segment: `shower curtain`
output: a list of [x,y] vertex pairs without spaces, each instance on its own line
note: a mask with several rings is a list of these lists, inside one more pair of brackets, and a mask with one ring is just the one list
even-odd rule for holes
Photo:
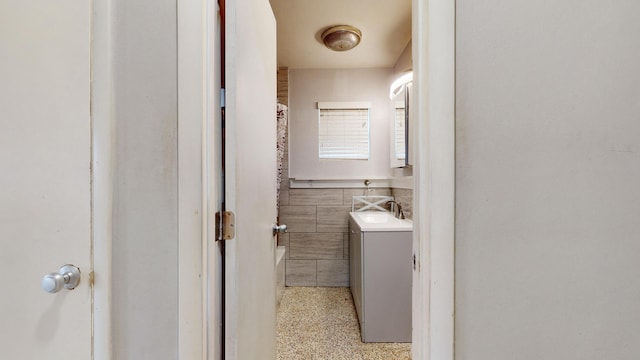
[[277,202],[277,206],[279,209],[279,204],[280,186],[282,178],[283,167],[283,163],[285,151],[286,142],[286,136],[288,116],[288,108],[285,104],[278,103],[277,106],[277,196],[276,200]]

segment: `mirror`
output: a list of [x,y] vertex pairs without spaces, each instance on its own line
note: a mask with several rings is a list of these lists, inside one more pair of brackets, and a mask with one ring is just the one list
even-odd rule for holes
[[390,96],[393,107],[391,137],[391,152],[390,156],[392,168],[412,166],[412,154],[410,145],[410,117],[411,119],[410,103],[412,83],[412,73],[407,73],[398,79],[391,85]]
[[391,148],[391,167],[401,167],[406,166],[406,144],[407,146],[406,137],[407,134],[406,129],[406,115],[404,97],[404,91],[392,99],[393,106],[392,125],[391,133],[392,137]]

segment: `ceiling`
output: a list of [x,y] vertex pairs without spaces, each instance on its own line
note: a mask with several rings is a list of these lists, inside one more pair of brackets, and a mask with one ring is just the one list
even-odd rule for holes
[[[277,21],[278,66],[293,68],[357,68],[392,67],[411,38],[411,0],[269,0]],[[336,52],[324,47],[320,35],[327,28],[336,25],[352,25],[362,30],[362,39],[360,44],[350,51]]]

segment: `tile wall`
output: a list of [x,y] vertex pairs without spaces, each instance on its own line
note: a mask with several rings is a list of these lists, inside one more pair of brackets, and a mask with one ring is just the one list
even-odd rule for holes
[[287,67],[282,67],[277,69],[277,99],[279,103],[283,104],[288,106],[288,76],[289,72]]
[[280,215],[280,223],[287,224],[289,232],[279,238],[279,245],[287,246],[286,269],[286,286],[349,286],[349,252],[348,221],[353,195],[391,195],[391,189],[377,189],[368,193],[365,188],[298,189],[281,188]]
[[391,194],[394,198],[396,202],[400,204],[407,219],[413,219],[413,189],[393,188],[391,190]]

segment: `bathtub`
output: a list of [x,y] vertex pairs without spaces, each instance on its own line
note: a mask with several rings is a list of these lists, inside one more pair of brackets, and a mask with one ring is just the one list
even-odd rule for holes
[[277,246],[276,251],[275,265],[276,267],[276,304],[279,304],[284,292],[285,282],[285,260],[286,246]]

